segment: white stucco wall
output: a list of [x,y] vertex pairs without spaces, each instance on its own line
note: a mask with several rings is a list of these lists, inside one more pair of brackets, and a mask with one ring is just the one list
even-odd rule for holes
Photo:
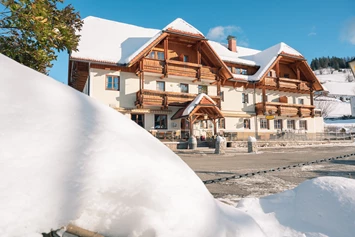
[[[139,78],[135,74],[117,71],[97,69],[90,68],[90,96],[100,101],[105,104],[113,107],[130,108],[135,108],[134,103],[136,99],[136,93],[139,89]],[[108,90],[105,89],[106,85],[106,76],[110,75],[120,76],[120,91]]]

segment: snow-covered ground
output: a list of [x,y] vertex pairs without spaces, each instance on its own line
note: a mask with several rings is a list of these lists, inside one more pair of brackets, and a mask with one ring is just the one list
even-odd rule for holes
[[0,236],[41,236],[40,233],[65,226],[71,223],[107,236],[151,237],[156,236],[192,236],[196,237],[241,236],[255,237],[270,236],[314,236],[349,237],[355,235],[355,180],[343,178],[319,178],[305,182],[295,189],[265,198],[257,199],[243,199],[235,208],[215,200],[194,172],[175,154],[147,132],[126,117],[75,90],[0,55],[0,119]]

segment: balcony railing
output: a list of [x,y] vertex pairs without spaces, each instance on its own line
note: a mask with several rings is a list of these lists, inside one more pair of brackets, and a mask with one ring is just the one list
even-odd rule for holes
[[165,74],[179,76],[194,78],[201,78],[214,80],[217,73],[217,68],[214,68],[206,66],[202,66],[198,64],[178,61],[172,60],[162,61],[161,60],[145,58],[143,61],[143,71],[160,74]]
[[[198,95],[196,94],[185,93],[173,92],[160,91],[150,90],[141,90],[143,91],[138,91],[136,94],[136,99],[137,97],[135,104],[137,106],[158,106],[165,107],[165,108],[169,106],[184,106],[188,103],[192,101]],[[220,97],[218,96],[210,96],[218,105],[220,102]]]
[[266,77],[265,81],[265,85],[268,86],[274,87],[280,89],[288,89],[302,91],[309,91],[311,86],[309,82],[303,81],[297,79],[281,78],[283,77],[278,78],[270,77]]
[[309,105],[295,104],[291,104],[275,102],[265,102],[265,108],[263,102],[261,102],[256,104],[256,111],[257,115],[274,114],[279,116],[302,117],[310,117],[314,115],[314,110],[315,106]]

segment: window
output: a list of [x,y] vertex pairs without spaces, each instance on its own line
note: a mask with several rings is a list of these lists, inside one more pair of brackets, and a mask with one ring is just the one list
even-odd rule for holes
[[274,120],[274,129],[282,130],[282,119],[276,119],[278,120]]
[[165,82],[161,81],[157,81],[156,84],[156,90],[161,91],[165,91]]
[[199,95],[200,93],[204,93],[207,94],[207,86],[205,85],[198,85],[198,91]]
[[189,62],[189,58],[188,55],[183,55],[183,62]]
[[151,51],[148,56],[148,58],[155,59],[155,51]]
[[180,91],[183,93],[188,93],[188,84],[186,84],[180,83]]
[[298,104],[304,104],[304,99],[298,99]]
[[244,119],[244,129],[250,129],[250,119]]
[[120,77],[118,76],[107,76],[106,79],[106,90],[115,90],[119,91],[120,89]]
[[234,71],[231,69],[234,69],[230,66],[227,66],[231,73],[232,72]]
[[234,73],[237,74],[247,75],[247,69],[239,68],[234,68]]
[[300,119],[299,124],[300,129],[305,130],[307,130],[307,121],[305,120],[301,120]]
[[164,60],[165,56],[164,58],[164,52],[162,52],[158,51],[157,54],[157,59],[160,60]]
[[131,114],[131,120],[132,120],[138,124],[140,126],[144,128],[144,114]]
[[147,57],[153,59],[164,60],[165,56],[164,58],[164,52],[160,51],[151,51]]
[[224,101],[224,91],[221,91],[220,94],[221,101]]
[[293,129],[294,131],[295,127],[295,121],[293,120],[287,120],[287,129]]
[[220,118],[218,121],[218,128],[223,129],[225,129],[225,118]]
[[272,71],[269,71],[267,76],[270,77],[272,77]]
[[284,78],[289,78],[290,76],[290,75],[285,73],[284,76]]
[[260,119],[260,129],[269,129],[269,125],[268,127],[269,124],[267,119],[262,119],[264,118]]
[[249,102],[248,98],[248,94],[246,93],[242,93],[242,103],[248,103]]
[[157,129],[167,129],[167,115],[154,115],[154,128]]

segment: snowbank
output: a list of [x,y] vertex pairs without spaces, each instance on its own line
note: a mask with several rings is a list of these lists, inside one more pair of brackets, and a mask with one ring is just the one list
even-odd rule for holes
[[338,177],[322,177],[304,182],[294,189],[282,193],[259,199],[244,199],[238,204],[237,208],[251,214],[268,236],[300,236],[295,231],[303,232],[308,236],[351,237],[355,236],[355,180]]
[[192,170],[176,155],[164,145],[125,116],[66,86],[48,77],[21,65],[0,54],[1,85],[0,90],[0,165],[0,236],[42,236],[39,234],[71,223],[107,236],[212,236],[246,236],[264,236],[257,224],[246,214],[232,207],[222,204],[215,200]]

